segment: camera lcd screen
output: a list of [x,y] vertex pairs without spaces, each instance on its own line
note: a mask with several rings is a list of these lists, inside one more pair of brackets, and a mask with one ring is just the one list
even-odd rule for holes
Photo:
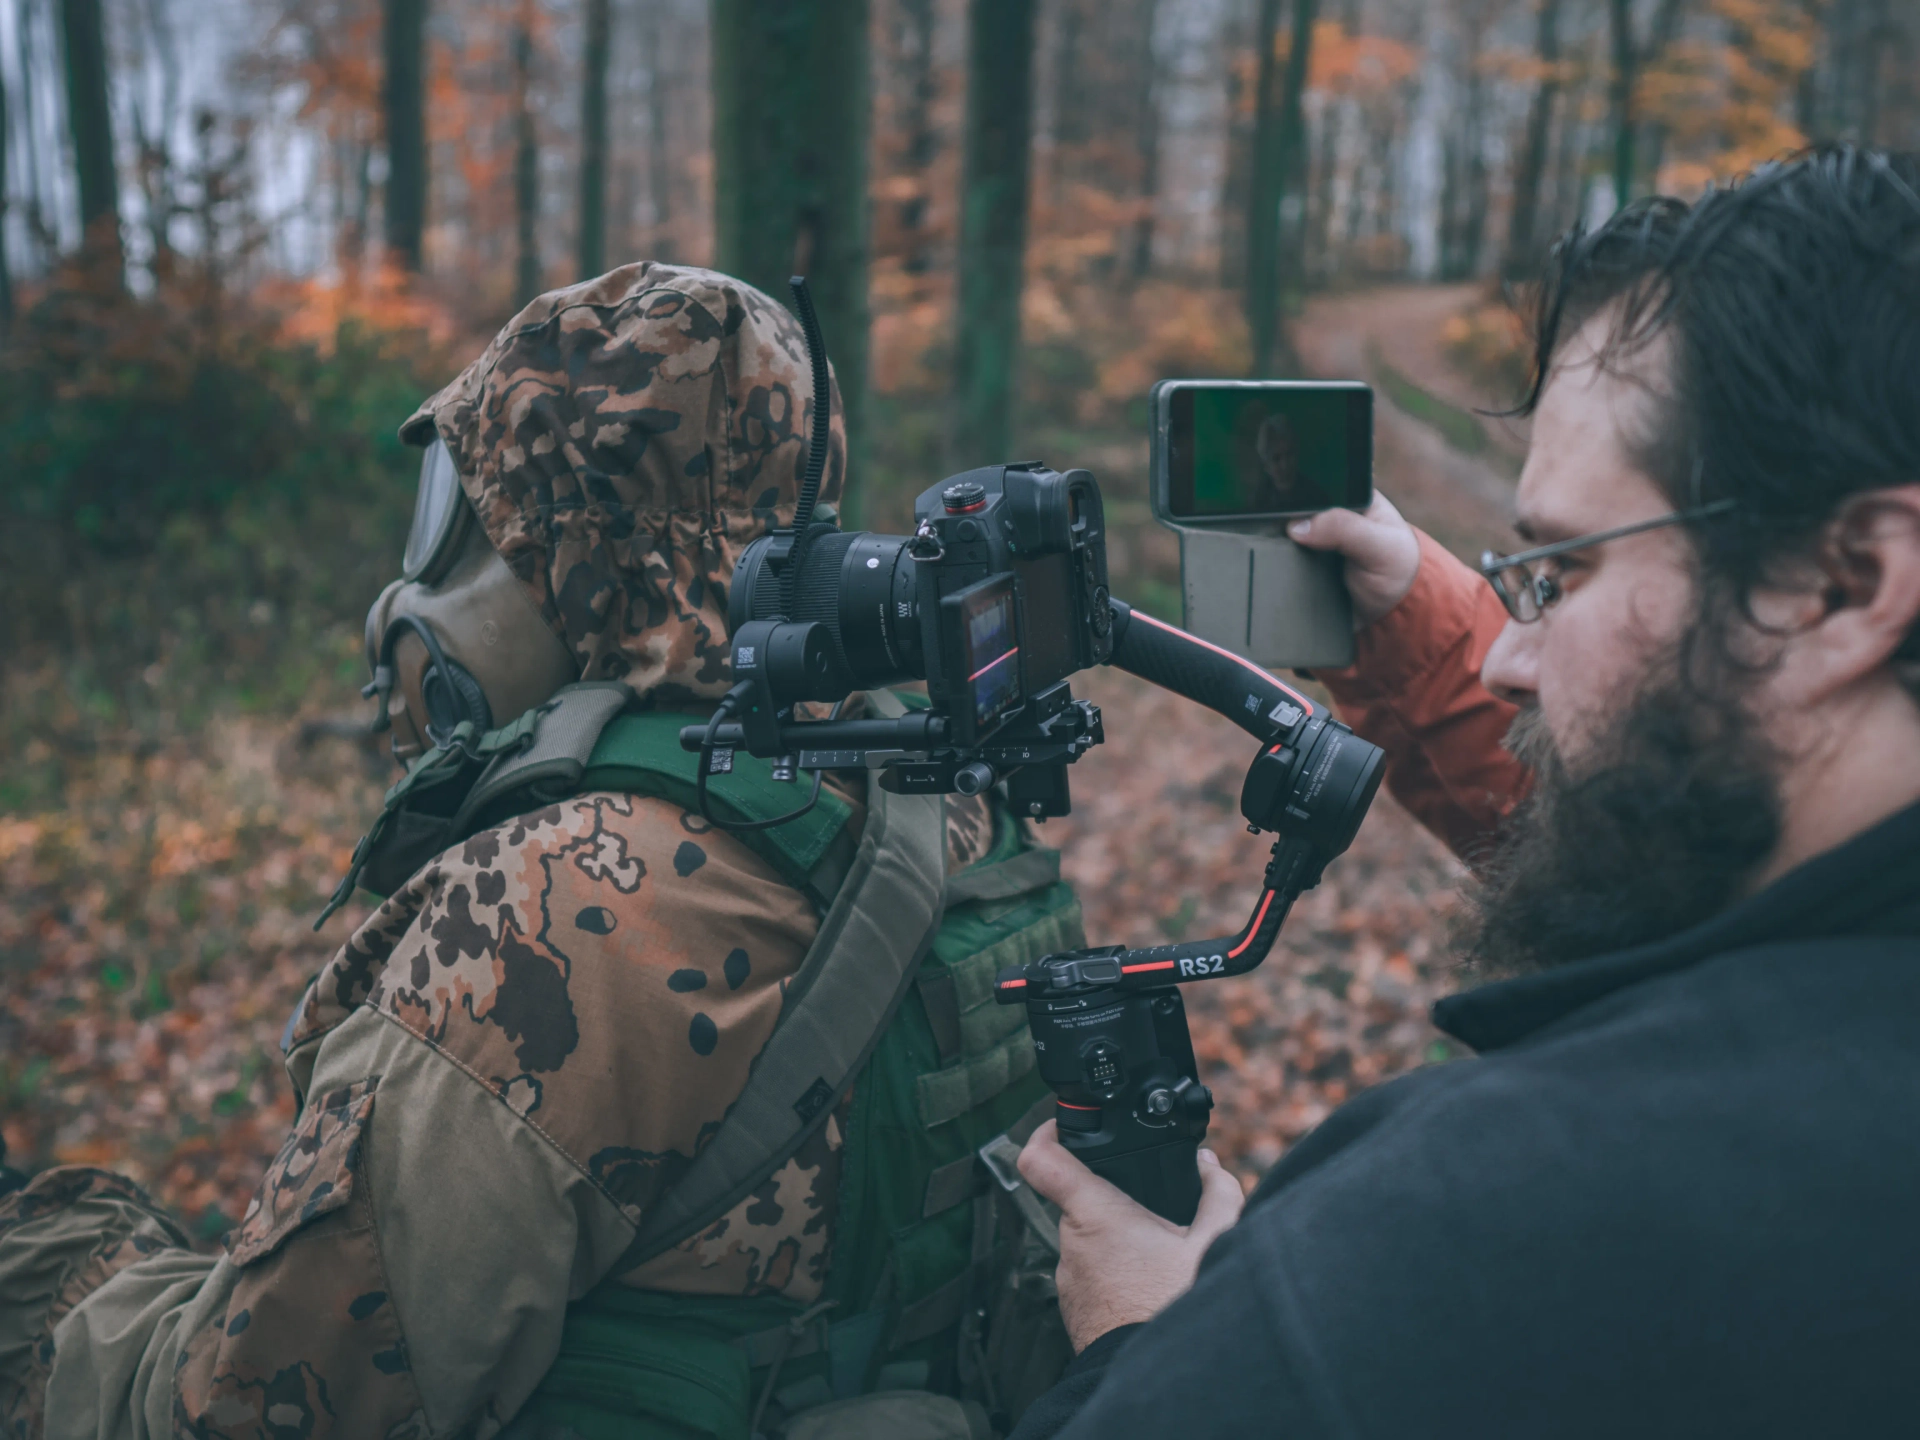
[[1013,577],[1009,575],[986,581],[959,597],[968,686],[972,696],[976,733],[982,734],[1019,703],[1021,695],[1014,584]]
[[1164,466],[1167,512],[1173,520],[1209,521],[1286,516],[1340,507],[1363,508],[1372,500],[1372,392],[1362,384],[1194,382],[1169,386]]

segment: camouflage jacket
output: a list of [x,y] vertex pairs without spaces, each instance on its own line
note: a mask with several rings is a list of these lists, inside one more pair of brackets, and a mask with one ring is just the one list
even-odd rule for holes
[[[46,1436],[491,1436],[524,1404],[558,1350],[565,1307],[611,1273],[649,1202],[680,1174],[741,1089],[818,922],[809,905],[746,846],[660,799],[588,793],[481,833],[427,866],[368,919],[305,993],[289,1031],[288,1068],[306,1103],[218,1261],[184,1251],[179,1233],[98,1172],[48,1171],[26,1193],[38,1206],[0,1208],[0,1250],[31,1255],[34,1226],[66,1245],[67,1264],[32,1318],[45,1324],[15,1416],[18,1434],[34,1435],[42,1385]],[[644,1289],[716,1295],[818,1296],[831,1246],[840,1131],[834,1124],[724,1219],[618,1280]],[[992,819],[983,803],[950,798],[947,868],[969,864],[989,847]],[[53,1204],[62,1183],[86,1204]],[[19,1269],[0,1255],[0,1281]]]

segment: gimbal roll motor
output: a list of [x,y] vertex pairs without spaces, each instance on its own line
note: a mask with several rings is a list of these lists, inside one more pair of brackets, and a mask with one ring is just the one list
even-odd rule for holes
[[[1213,1100],[1198,1078],[1178,983],[1246,972],[1264,960],[1294,899],[1350,844],[1382,780],[1384,756],[1308,698],[1249,662],[1113,599],[1108,592],[1103,505],[1091,474],[1024,463],[972,470],[922,492],[912,536],[843,532],[813,514],[827,451],[829,387],[825,354],[804,280],[794,279],[795,304],[808,335],[815,385],[811,454],[792,526],[756,540],[742,556],[729,597],[733,686],[708,723],[684,728],[681,744],[700,753],[700,795],[742,747],[789,777],[832,769],[867,768],[892,792],[975,794],[1002,784],[1015,813],[1038,820],[1071,812],[1066,768],[1105,738],[1099,708],[1070,694],[1070,675],[1108,662],[1225,715],[1260,742],[1242,790],[1241,809],[1252,830],[1275,834],[1261,897],[1238,935],[1138,950],[1110,947],[1053,954],[997,977],[996,999],[1026,1005],[1040,1072],[1057,1094],[1061,1143],[1155,1212],[1184,1225],[1192,1220],[1200,1189],[1195,1154]],[[925,680],[930,706],[898,719],[797,719],[796,706],[908,680]],[[810,809],[810,802],[757,826],[780,825]]]

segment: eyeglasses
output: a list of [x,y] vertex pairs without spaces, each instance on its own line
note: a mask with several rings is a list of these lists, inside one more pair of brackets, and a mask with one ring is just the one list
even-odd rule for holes
[[1557,576],[1531,568],[1538,562],[1623,537],[1715,516],[1735,508],[1736,500],[1724,499],[1710,504],[1504,556],[1484,551],[1479,566],[1515,622],[1532,623],[1563,594]]

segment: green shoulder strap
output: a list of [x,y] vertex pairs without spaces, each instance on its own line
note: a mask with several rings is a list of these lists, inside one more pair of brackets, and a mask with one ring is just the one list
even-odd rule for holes
[[[698,754],[681,748],[679,730],[706,717],[662,711],[629,712],[634,693],[621,682],[593,682],[566,687],[532,715],[536,717],[521,745],[498,756],[476,780],[452,822],[448,844],[547,803],[594,791],[634,793],[660,797],[689,811],[696,811]],[[824,912],[847,872],[855,847],[845,834],[852,807],[825,788],[811,810],[785,826],[734,833]],[[769,762],[736,750],[728,773],[709,778],[709,812],[730,822],[766,820],[793,811],[806,801],[808,786],[774,780]]]
[[[943,796],[894,794],[870,784],[867,818],[850,869],[787,991],[781,1018],[750,1072],[746,1086],[687,1172],[647,1213],[631,1246],[609,1273],[622,1275],[722,1217],[785,1162],[826,1119],[836,1099],[861,1069],[914,977],[941,919],[946,850]],[[890,717],[905,713],[897,697],[879,690],[868,695],[877,714]]]

